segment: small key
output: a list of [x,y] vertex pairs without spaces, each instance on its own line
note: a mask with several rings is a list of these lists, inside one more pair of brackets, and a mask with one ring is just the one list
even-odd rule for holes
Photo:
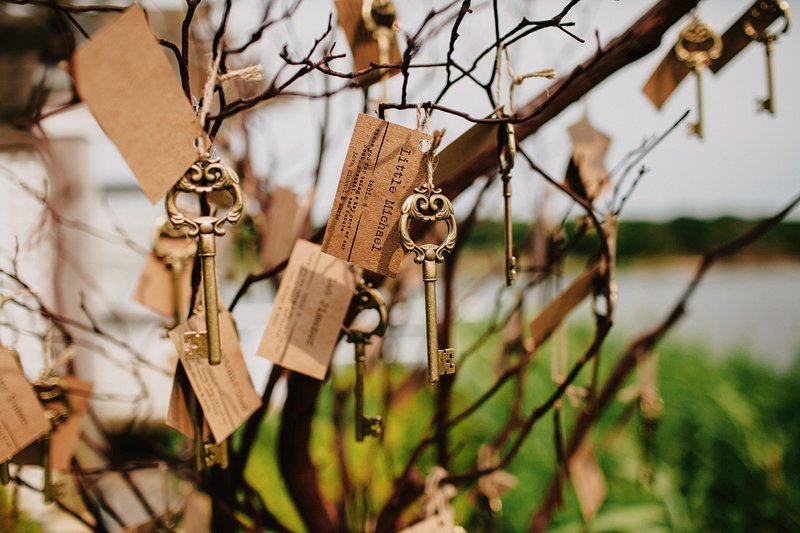
[[[391,0],[363,0],[362,7],[362,17],[365,28],[371,33],[373,38],[376,42],[378,50],[378,63],[382,65],[388,64],[391,60],[390,55],[391,46],[395,33],[394,27],[397,15],[395,6]],[[382,101],[387,101],[388,97],[388,87],[386,79],[383,75],[382,80],[383,94]]]
[[[775,111],[774,96],[774,82],[772,56],[774,43],[780,36],[788,31],[791,18],[788,3],[784,1],[764,0],[750,11],[752,18],[745,19],[744,26],[745,33],[754,41],[761,42],[765,47],[768,93],[766,98],[757,100],[760,110],[774,115]],[[778,11],[784,20],[784,27],[776,33],[772,33],[766,28],[762,31],[758,31],[753,24],[753,19],[757,19],[766,14],[773,14]]]
[[512,170],[514,165],[516,150],[514,126],[510,122],[500,126],[498,130],[498,164],[503,184],[504,210],[504,236],[506,285],[511,286],[516,278],[516,258],[513,254],[513,224],[511,212],[511,184]]
[[178,325],[182,319],[181,313],[184,306],[184,296],[182,292],[181,282],[188,261],[196,255],[198,243],[194,240],[187,240],[186,228],[176,229],[168,219],[164,219],[157,228],[152,251],[154,256],[163,263],[172,275],[173,322],[167,329],[172,329]]
[[380,292],[361,280],[357,287],[353,303],[353,312],[357,315],[363,311],[373,309],[379,313],[379,322],[372,331],[363,331],[352,329],[345,329],[347,340],[353,344],[355,349],[356,378],[354,391],[355,429],[356,441],[362,442],[365,436],[381,437],[383,429],[383,422],[381,416],[364,416],[364,379],[366,368],[365,346],[369,344],[372,336],[383,336],[388,325],[388,317],[385,303]]
[[676,56],[679,60],[685,63],[687,67],[693,71],[696,80],[697,96],[697,121],[689,125],[691,134],[703,139],[703,109],[702,86],[702,70],[714,60],[720,57],[722,50],[722,41],[719,35],[708,25],[695,17],[682,31],[674,48]]
[[[425,289],[426,329],[428,352],[428,378],[430,383],[438,383],[440,375],[455,373],[454,354],[451,348],[439,350],[438,345],[438,323],[436,313],[436,296],[437,264],[444,261],[444,253],[449,253],[454,248],[457,236],[457,226],[450,199],[440,194],[441,190],[424,183],[414,191],[402,204],[399,226],[401,237],[401,244],[405,251],[415,254],[414,261],[422,264],[422,272]],[[410,225],[412,220],[432,222],[445,221],[449,233],[441,244],[416,244],[410,236]]]
[[56,428],[67,420],[71,413],[69,398],[58,377],[54,376],[47,376],[34,383],[33,387],[45,409],[51,428],[39,441],[43,474],[43,494],[45,503],[52,503],[58,495],[60,486],[54,482],[51,464],[51,445],[52,435]]
[[[195,348],[204,347],[206,351],[186,348],[186,358],[207,357],[211,365],[221,364],[221,350],[219,320],[219,308],[215,259],[216,253],[216,236],[225,235],[224,223],[236,224],[242,216],[243,200],[238,177],[234,171],[222,165],[217,158],[196,162],[167,194],[165,204],[168,217],[174,228],[188,227],[187,235],[199,238],[198,253],[201,259],[206,327],[206,331],[189,331],[184,334],[184,342],[185,346],[203,336],[205,343],[194,342]],[[200,194],[225,191],[231,195],[233,204],[224,217],[204,216],[193,218],[186,217],[177,207],[177,197],[179,193],[191,193]]]

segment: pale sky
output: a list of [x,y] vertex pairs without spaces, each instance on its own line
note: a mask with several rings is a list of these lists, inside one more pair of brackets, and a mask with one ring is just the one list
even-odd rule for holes
[[[706,138],[702,140],[686,135],[687,125],[678,129],[645,161],[650,170],[623,214],[628,218],[662,219],[680,215],[712,216],[726,214],[761,216],[775,212],[800,190],[797,169],[800,165],[800,150],[796,138],[800,102],[794,95],[800,94],[800,36],[796,30],[780,39],[774,52],[777,116],[756,112],[756,99],[766,96],[764,47],[755,42],[716,76],[709,71],[703,76]],[[609,169],[646,137],[663,131],[696,101],[694,79],[688,76],[659,113],[646,99],[640,89],[658,63],[674,43],[682,23],[669,30],[659,50],[616,74],[523,144],[541,166],[560,180],[571,148],[565,128],[579,119],[585,106],[593,125],[613,138],[606,162]],[[285,100],[263,108],[252,117],[256,169],[301,193],[309,187],[316,156],[318,127],[323,101]],[[594,53],[596,28],[604,45],[654,3],[628,0],[583,0],[567,20],[577,22],[572,31],[587,40],[582,45],[553,28],[537,33],[510,49],[517,74],[552,66],[559,75],[567,75],[573,66]],[[328,214],[355,117],[364,103],[360,91],[349,91],[331,99],[330,142],[323,167],[323,178],[314,212],[315,222],[322,222]],[[268,75],[279,63],[274,59],[284,41],[299,55],[324,28],[333,3],[322,0],[306,0],[292,24],[276,27],[246,62],[263,62]],[[49,130],[66,134],[88,132],[93,141],[91,171],[95,180],[133,182],[129,170],[110,144],[80,113],[69,113],[51,122]],[[483,2],[472,2],[479,8],[465,19],[455,57],[464,62],[492,41],[490,11]],[[524,161],[518,161],[514,179],[514,212],[519,219],[528,219],[543,191],[543,181],[525,168]],[[700,4],[700,16],[722,33],[751,2],[739,0],[706,0]],[[503,1],[502,26],[506,30],[524,14],[531,18],[550,18],[565,2],[552,0],[535,2]],[[464,110],[475,116],[490,113],[488,102],[480,92],[462,82],[441,103]],[[258,19],[257,0],[241,0],[234,3],[229,39],[232,44],[249,33]],[[433,99],[441,86],[441,74],[411,77],[409,100],[414,101]],[[415,29],[431,4],[422,0],[397,1],[401,24],[405,29]],[[464,119],[435,113],[432,127],[447,127],[446,144],[470,126]],[[427,44],[416,61],[440,61],[447,51],[447,31]],[[533,79],[516,92],[515,101],[521,105],[552,82]],[[493,216],[501,214],[500,189],[490,193],[485,215]],[[388,119],[411,126],[415,122],[414,111],[390,112]],[[322,81],[318,78],[305,80],[297,90],[322,91]],[[399,76],[390,82],[390,100],[399,100]],[[341,31],[337,38],[337,51],[349,51]],[[479,71],[481,79],[492,65],[490,57]],[[143,1],[147,8],[176,2]],[[349,59],[342,59],[335,67],[349,71]],[[468,195],[455,206],[468,205]]]

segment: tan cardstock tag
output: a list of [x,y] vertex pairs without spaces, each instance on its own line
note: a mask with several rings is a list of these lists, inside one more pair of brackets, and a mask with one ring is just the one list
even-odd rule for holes
[[688,74],[690,70],[685,62],[680,61],[675,54],[674,50],[670,49],[646,83],[642,90],[647,97],[656,108],[660,109],[669,97]]
[[584,520],[589,521],[594,517],[605,499],[607,489],[604,476],[596,461],[589,438],[587,437],[569,460],[568,467],[570,475]]
[[194,435],[194,426],[192,418],[186,402],[186,395],[188,384],[188,378],[180,360],[178,360],[174,376],[167,416],[165,421],[166,425],[178,431],[187,437],[192,438]]
[[398,227],[402,203],[425,178],[421,142],[431,138],[427,134],[391,123],[365,114],[359,114],[353,132],[322,245],[322,251],[376,273],[395,278],[404,253],[401,247]]
[[16,358],[16,352],[0,345],[0,462],[5,461],[49,431],[51,427],[44,410],[38,399],[37,395],[23,373]]
[[297,196],[292,190],[277,186],[270,194],[263,224],[262,233],[261,262],[264,269],[270,269],[285,260],[290,254],[295,241],[300,232],[308,214],[307,210],[302,208]]
[[297,239],[278,290],[268,324],[256,353],[283,367],[320,380],[324,379],[355,289],[354,275],[348,264],[334,257],[321,253],[319,245]]
[[76,89],[82,100],[86,102],[97,121],[117,147],[136,177],[147,198],[154,203],[163,196],[195,161],[198,155],[194,143],[197,137],[205,133],[174,74],[165,51],[150,30],[142,7],[135,3],[112,22],[103,28],[75,52],[72,61]]
[[180,362],[185,370],[192,388],[199,401],[206,421],[216,441],[221,442],[233,433],[261,404],[261,400],[254,388],[244,361],[235,328],[230,314],[223,310],[219,315],[222,355],[222,362],[218,365],[210,365],[207,359],[199,359],[187,360],[184,354],[184,333],[188,331],[205,331],[206,327],[204,315],[194,315],[187,321],[170,331],[170,337],[178,353]]
[[568,128],[573,147],[573,154],[565,181],[567,186],[577,195],[591,202],[607,191],[610,187],[610,179],[605,167],[605,156],[611,142],[611,138],[600,132],[593,127],[586,117]]
[[[56,470],[68,470],[78,444],[82,429],[84,417],[88,408],[93,387],[91,383],[80,380],[73,376],[63,376],[61,381],[69,400],[70,413],[66,420],[57,426],[53,432],[50,449],[51,467]],[[18,464],[41,465],[41,453],[39,445],[39,441],[35,441],[14,457],[13,461]]]
[[[148,255],[133,294],[133,299],[157,313],[169,317],[173,316],[173,272],[151,252]],[[184,296],[184,302],[178,316],[184,316],[188,310],[191,292],[191,283],[193,260],[189,258],[184,261],[183,269],[180,280],[180,294]],[[159,246],[173,245],[186,247],[186,242],[180,239],[165,238],[161,237]]]
[[[344,31],[353,55],[353,70],[358,71],[369,67],[371,63],[379,63],[379,52],[377,43],[365,26],[362,17],[362,0],[336,0],[336,6],[338,17],[338,22]],[[399,69],[377,71],[355,79],[362,86],[367,86],[379,81],[384,77],[390,77],[400,72]],[[389,61],[392,64],[400,64],[401,58],[396,37],[392,37],[390,46]]]

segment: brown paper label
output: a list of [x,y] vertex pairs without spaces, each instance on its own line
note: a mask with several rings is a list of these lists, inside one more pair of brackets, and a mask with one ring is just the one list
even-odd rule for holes
[[401,247],[398,227],[402,203],[424,179],[423,154],[420,143],[431,136],[361,113],[354,128],[322,246],[322,251],[382,275],[395,277],[404,253]]
[[434,515],[412,525],[400,531],[400,533],[455,533],[455,523],[452,511],[448,509],[449,512]]
[[446,146],[438,155],[438,161],[435,172],[435,183],[439,186],[446,188],[445,184],[471,164],[471,159],[473,155],[488,149],[496,149],[498,128],[497,124],[486,124],[478,123],[471,127],[454,141]]
[[185,370],[179,360],[176,365],[167,416],[165,421],[166,425],[178,431],[187,437],[192,438],[194,435],[194,424],[188,407],[186,401],[188,388],[190,388]]
[[647,97],[657,109],[661,109],[663,105],[676,88],[689,73],[690,71],[686,63],[679,60],[675,54],[674,50],[670,49],[668,53],[663,59],[646,83],[642,90]]
[[38,399],[37,395],[25,377],[16,359],[14,351],[0,345],[0,462],[5,461],[49,431],[51,427],[44,410]]
[[286,260],[289,256],[295,241],[303,227],[308,211],[301,208],[297,195],[292,190],[277,186],[269,195],[269,202],[266,208],[262,231],[261,263],[264,268],[269,269]]
[[101,30],[75,52],[72,62],[76,88],[82,100],[86,102],[99,124],[117,147],[136,177],[145,195],[154,203],[168,191],[198,157],[194,142],[204,131],[177,81],[166,54],[149,28],[143,9],[135,4]]
[[194,315],[187,321],[170,331],[170,337],[179,355],[180,362],[185,370],[193,391],[198,399],[206,421],[216,441],[220,442],[225,439],[261,405],[261,400],[254,388],[244,361],[232,318],[227,311],[222,311],[219,316],[222,356],[222,364],[211,366],[206,358],[187,360],[184,354],[183,338],[186,331],[206,331],[205,319],[203,315]]
[[[362,0],[336,0],[336,6],[338,17],[338,22],[344,31],[353,55],[353,70],[358,71],[369,67],[371,63],[379,63],[379,52],[377,42],[366,28],[362,18]],[[355,79],[362,87],[372,84],[384,77],[390,77],[399,73],[399,69],[377,71]],[[389,62],[393,64],[400,64],[401,58],[396,37],[392,37],[390,45]]]
[[594,456],[589,438],[587,437],[569,460],[568,468],[584,520],[589,521],[596,515],[606,496],[606,485],[604,476],[598,465]]
[[325,376],[355,289],[354,276],[348,264],[334,257],[322,253],[318,245],[302,240],[297,240],[277,293],[269,321],[257,353],[283,367],[320,380]]
[[599,265],[594,265],[586,270],[575,279],[569,287],[553,299],[545,308],[531,323],[531,333],[534,347],[538,346],[545,341],[573,309],[592,292],[599,272]]
[[567,171],[566,184],[574,193],[591,202],[610,188],[610,180],[605,167],[605,156],[611,142],[611,138],[600,132],[593,127],[586,117],[568,128],[573,147],[573,153],[570,167],[574,172]]
[[211,498],[206,494],[198,492],[193,492],[188,495],[186,499],[182,529],[183,533],[210,533],[210,527],[212,508]]
[[[174,303],[173,294],[173,272],[151,252],[146,260],[133,294],[133,300],[142,304],[155,312],[168,317],[173,316]],[[189,258],[184,261],[183,270],[180,278],[179,285],[183,303],[178,316],[185,316],[190,301],[193,260]],[[159,246],[173,245],[185,248],[187,243],[181,239],[165,238],[160,238]]]

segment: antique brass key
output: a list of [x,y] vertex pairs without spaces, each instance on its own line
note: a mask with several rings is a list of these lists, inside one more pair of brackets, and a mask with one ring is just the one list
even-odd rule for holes
[[370,331],[364,331],[352,329],[345,329],[345,334],[348,341],[354,345],[355,351],[356,378],[355,385],[355,434],[357,442],[362,442],[365,436],[379,437],[382,433],[383,423],[381,416],[364,416],[364,381],[366,356],[365,355],[365,346],[369,344],[372,336],[383,336],[388,324],[387,309],[382,296],[378,290],[361,280],[358,285],[353,303],[354,312],[358,314],[363,311],[373,309],[379,313],[379,323]]
[[703,110],[702,87],[702,70],[721,55],[722,49],[722,41],[720,37],[712,28],[695,17],[681,32],[674,49],[677,58],[686,64],[688,68],[692,70],[695,76],[697,92],[697,122],[690,124],[690,132],[698,137],[703,139]]
[[[455,246],[457,234],[456,220],[450,200],[441,194],[441,189],[434,188],[430,171],[428,181],[415,189],[413,194],[407,198],[402,205],[399,225],[401,244],[405,251],[415,254],[414,261],[422,264],[423,280],[425,287],[426,329],[428,352],[428,378],[431,383],[438,383],[440,375],[455,373],[454,353],[451,348],[439,350],[438,345],[436,306],[436,297],[437,263],[444,262],[444,253],[449,253]],[[416,244],[410,236],[410,225],[412,220],[432,222],[445,221],[449,233],[441,244]]]
[[45,409],[52,429],[40,439],[40,449],[44,480],[43,494],[45,503],[52,503],[57,496],[58,486],[53,482],[51,464],[51,444],[52,434],[58,426],[67,420],[71,413],[69,398],[58,377],[54,376],[46,376],[33,383],[33,387]]
[[[757,100],[760,110],[765,111],[771,114],[775,114],[773,68],[772,59],[773,45],[780,35],[788,31],[790,24],[790,15],[788,3],[784,1],[766,0],[761,2],[751,10],[751,18],[746,19],[744,23],[744,31],[752,40],[762,43],[765,49],[767,74],[768,94],[766,98]],[[780,15],[784,20],[784,26],[778,33],[772,33],[766,28],[762,31],[758,31],[753,24],[753,19],[757,19],[764,14],[777,12],[775,11],[780,11]]]
[[[185,333],[184,340],[187,358],[208,358],[210,364],[216,365],[221,363],[221,353],[216,266],[215,262],[216,248],[215,237],[224,235],[226,231],[223,227],[226,222],[236,224],[242,215],[243,201],[238,177],[234,171],[222,165],[217,158],[196,162],[166,195],[166,210],[170,221],[175,228],[188,227],[188,236],[199,238],[198,252],[202,262],[203,289],[206,324],[206,331],[190,331]],[[233,202],[225,217],[203,216],[188,219],[177,207],[177,197],[179,193],[191,193],[200,194],[225,191],[231,195]]]
[[182,293],[181,281],[188,261],[196,255],[198,243],[194,240],[187,240],[187,233],[186,228],[176,229],[169,219],[165,219],[157,228],[152,252],[155,257],[163,263],[172,275],[173,322],[169,329],[176,327],[182,320],[181,314],[184,304],[184,300],[187,296]]
[[499,126],[498,133],[498,164],[503,186],[504,208],[504,237],[506,286],[511,286],[516,278],[516,258],[513,254],[513,225],[511,213],[511,184],[512,170],[514,165],[516,150],[514,126],[510,123],[506,123]]
[[364,0],[362,4],[362,18],[364,23],[364,27],[370,32],[378,47],[378,63],[383,64],[389,63],[390,57],[391,41],[394,35],[394,26],[397,14],[392,0]]
[[198,472],[214,466],[218,466],[222,469],[227,469],[229,465],[228,446],[227,438],[220,443],[205,441],[204,436],[204,423],[203,414],[199,404],[196,398],[192,398],[190,405],[190,412],[194,425],[194,445],[195,465]]

